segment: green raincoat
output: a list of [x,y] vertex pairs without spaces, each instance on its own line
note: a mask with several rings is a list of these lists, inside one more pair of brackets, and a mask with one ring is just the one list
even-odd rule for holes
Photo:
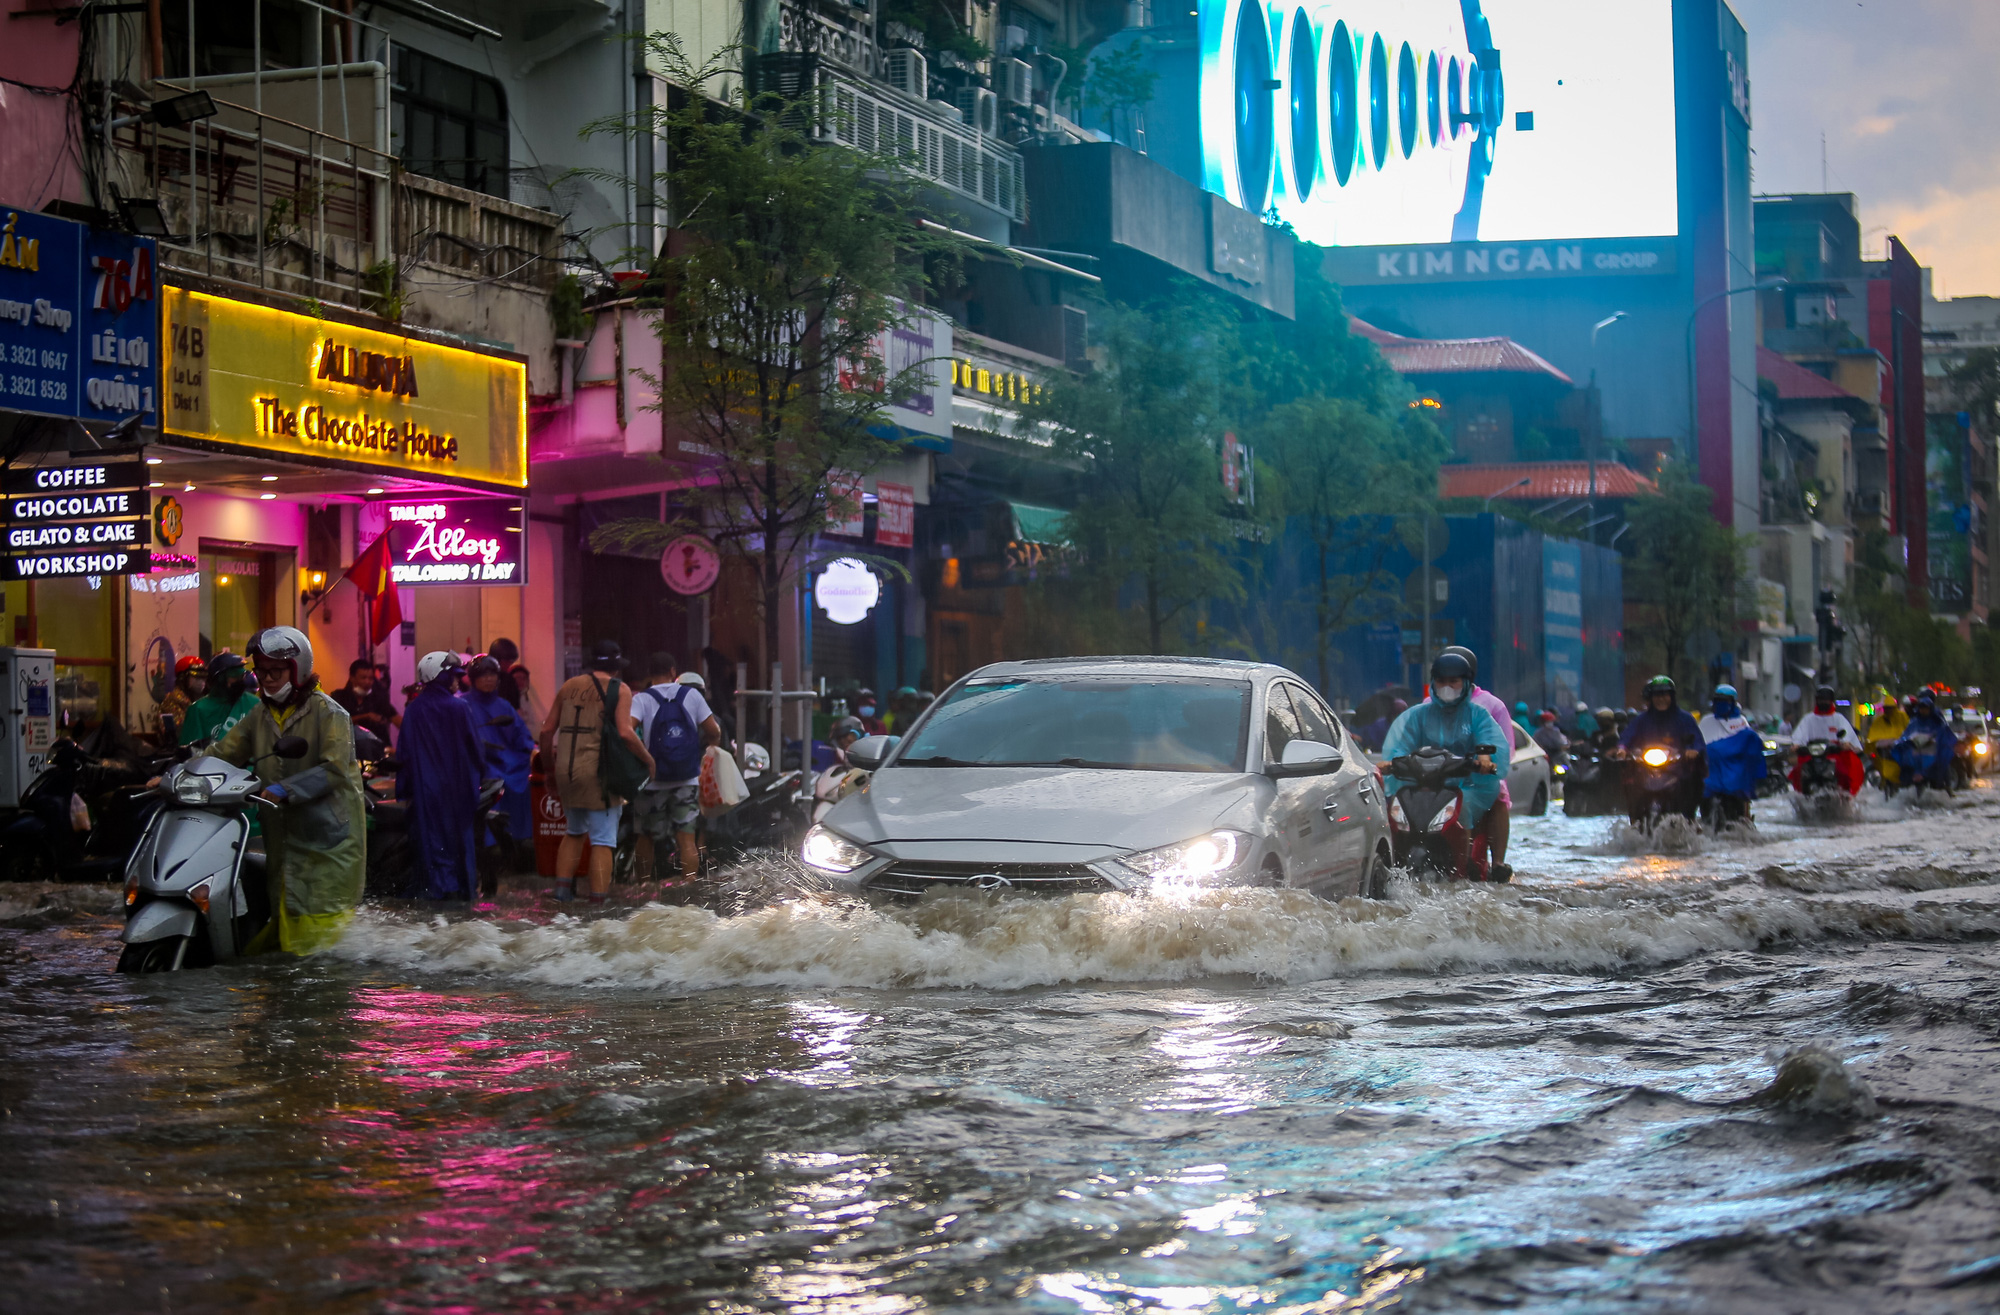
[[179,741],[183,746],[223,737],[261,703],[258,696],[246,690],[233,703],[225,702],[219,692],[206,694],[188,707],[181,722]]
[[[275,808],[258,807],[263,823],[273,919],[247,948],[251,953],[277,948],[300,955],[336,941],[360,899],[364,888],[366,845],[364,798],[349,716],[330,697],[317,689],[302,703],[279,714],[262,702],[232,728],[213,752],[218,757],[253,770],[264,785],[283,784],[287,798]],[[304,737],[309,751],[297,760],[275,757],[274,745],[284,734]]]

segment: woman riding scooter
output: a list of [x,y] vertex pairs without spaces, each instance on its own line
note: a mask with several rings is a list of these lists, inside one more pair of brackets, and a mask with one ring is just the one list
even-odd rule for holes
[[1950,792],[1952,788],[1951,770],[1957,737],[1937,711],[1933,696],[1926,690],[1917,695],[1917,703],[1904,734],[1893,747],[1892,754],[1902,770],[1903,781],[1919,790],[1925,786]]
[[[1453,841],[1451,859],[1456,875],[1476,879],[1484,875],[1479,830],[1498,798],[1509,762],[1511,738],[1490,713],[1470,700],[1474,669],[1463,655],[1449,651],[1439,654],[1431,666],[1432,696],[1401,714],[1387,732],[1382,750],[1392,769],[1384,772],[1384,791],[1392,800],[1412,783],[1392,770],[1398,761],[1429,747],[1472,762],[1470,773],[1453,779],[1460,798],[1456,825],[1447,830]],[[1494,881],[1510,880],[1512,870],[1497,862],[1490,873]]]
[[1710,715],[1699,722],[1709,766],[1704,784],[1704,799],[1716,825],[1752,820],[1751,804],[1767,771],[1763,737],[1742,713],[1734,686],[1725,683],[1717,685],[1712,696]]
[[[1844,714],[1838,712],[1835,689],[1828,685],[1821,685],[1816,688],[1813,712],[1800,718],[1792,733],[1792,742],[1799,750],[1808,750],[1815,741],[1823,741],[1831,746],[1831,754],[1840,784],[1850,796],[1857,794],[1865,780],[1865,771],[1860,754],[1860,737]],[[1801,754],[1789,773],[1794,790],[1801,789],[1801,764],[1806,754]]]

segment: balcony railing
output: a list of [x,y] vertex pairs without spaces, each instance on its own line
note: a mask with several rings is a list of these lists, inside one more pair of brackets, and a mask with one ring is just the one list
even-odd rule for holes
[[809,7],[788,3],[780,5],[780,48],[785,51],[816,53],[823,60],[859,75],[873,77],[878,70],[876,45],[871,35],[830,18]]
[[901,158],[910,171],[945,189],[1023,222],[1027,216],[1021,157],[1010,145],[966,126],[949,107],[898,96],[894,92],[822,70],[822,86],[828,98],[826,137],[865,152]]
[[128,192],[155,196],[174,236],[161,241],[163,262],[196,273],[274,292],[375,310],[392,283],[389,274],[422,264],[445,274],[546,291],[559,276],[563,242],[561,216],[405,172],[390,152],[216,97],[221,113],[180,128],[133,122],[117,128],[111,144]]

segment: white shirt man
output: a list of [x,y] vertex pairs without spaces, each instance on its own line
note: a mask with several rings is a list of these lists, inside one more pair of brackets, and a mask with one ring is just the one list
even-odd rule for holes
[[1801,717],[1792,733],[1792,743],[1796,746],[1805,746],[1816,740],[1826,740],[1857,752],[1862,742],[1848,719],[1836,709],[1823,714],[1816,710]]
[[[700,870],[697,829],[699,818],[699,772],[684,779],[664,779],[650,782],[633,802],[635,868],[644,879],[654,872],[656,842],[676,841],[683,881],[693,881]],[[669,654],[654,654],[650,663],[651,686],[631,700],[631,715],[641,742],[649,743],[654,718],[664,710],[664,703],[678,701],[705,747],[720,743],[721,729],[699,686],[677,682],[677,672]]]

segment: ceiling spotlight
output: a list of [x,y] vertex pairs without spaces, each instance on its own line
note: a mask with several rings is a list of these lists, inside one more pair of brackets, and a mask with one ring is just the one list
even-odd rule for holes
[[165,486],[163,482],[156,481],[151,483],[147,486],[154,489],[161,488]]
[[156,465],[163,464],[163,459],[156,457],[149,457],[145,458],[145,465]]
[[273,493],[264,493],[259,495],[261,500],[274,500],[277,495]]
[[184,492],[191,492],[195,491],[195,486],[190,481],[185,483]]
[[372,495],[380,495],[386,491],[380,487],[372,487],[366,490],[367,494]]
[[268,474],[260,477],[263,482],[274,482],[280,478],[276,475]]

